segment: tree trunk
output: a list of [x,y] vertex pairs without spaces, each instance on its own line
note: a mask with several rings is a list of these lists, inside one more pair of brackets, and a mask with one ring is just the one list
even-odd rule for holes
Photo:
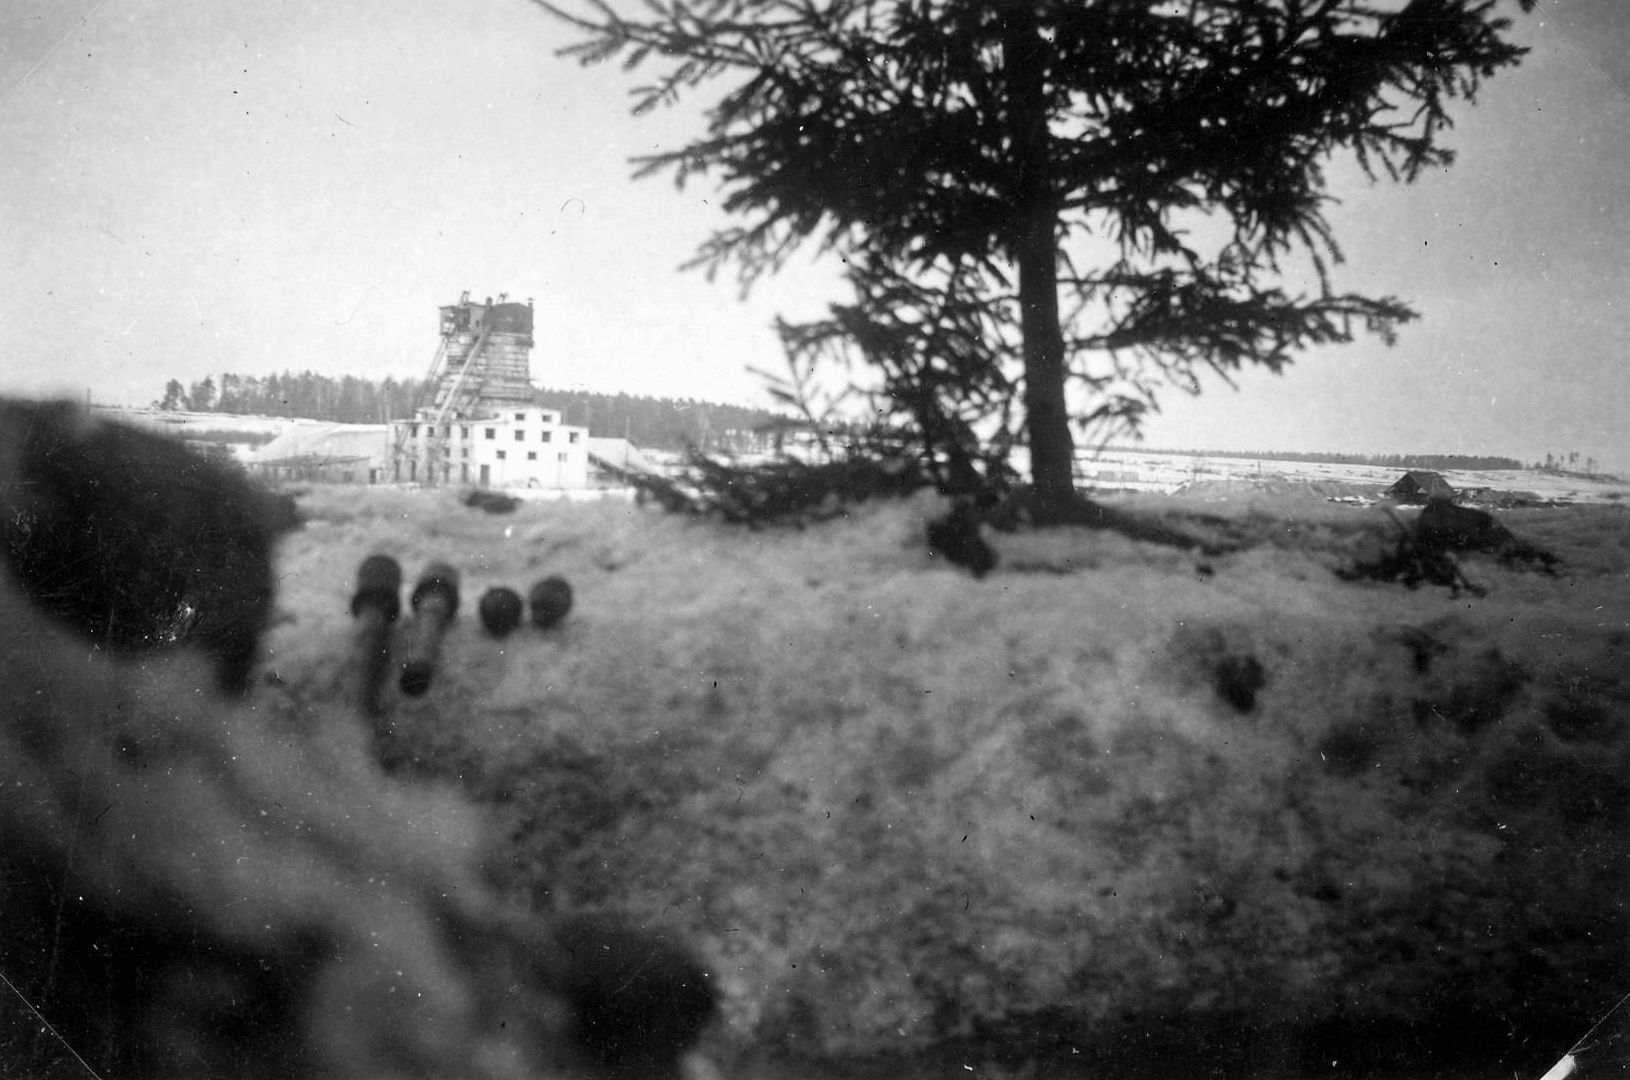
[[1074,447],[1065,395],[1066,363],[1059,311],[1057,279],[1057,203],[1049,154],[1049,125],[1044,83],[1046,44],[1041,40],[1034,7],[1027,3],[1004,4],[1003,48],[1008,128],[1016,182],[1014,214],[1007,244],[1018,270],[1025,381],[1024,397],[1035,514],[1042,523],[1066,520],[1074,503]]

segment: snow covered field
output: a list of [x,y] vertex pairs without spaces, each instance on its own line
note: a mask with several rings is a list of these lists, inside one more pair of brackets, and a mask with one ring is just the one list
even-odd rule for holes
[[[1321,487],[1271,484],[1239,474],[1237,495],[1113,496],[1116,505],[1231,542],[1227,553],[1206,557],[1079,528],[991,535],[1002,562],[981,582],[931,556],[922,538],[938,499],[868,506],[819,529],[747,532],[614,501],[528,502],[501,516],[461,506],[457,493],[315,487],[299,494],[309,524],[282,545],[279,609],[258,697],[271,708],[333,707],[359,696],[348,605],[356,564],[376,551],[398,557],[410,579],[434,559],[462,573],[464,604],[426,697],[388,696],[376,743],[395,769],[459,785],[494,813],[498,878],[545,909],[616,911],[684,935],[707,957],[727,1017],[706,1048],[717,1076],[1312,1076],[1539,1075],[1630,975],[1624,891],[1630,804],[1630,509],[1608,502],[1504,512],[1504,524],[1565,560],[1557,578],[1468,557],[1463,567],[1487,597],[1340,580],[1333,570],[1387,549],[1396,527],[1379,511],[1331,503]],[[472,614],[488,586],[527,587],[549,573],[571,582],[576,605],[560,628],[491,638]],[[1124,468],[1185,467],[1186,459],[1129,457]]]
[[[1168,494],[1194,488],[1222,498],[1233,492],[1306,484],[1324,485],[1331,494],[1339,493],[1376,495],[1390,487],[1405,472],[1402,468],[1218,456],[1140,453],[1113,449],[1077,466],[1083,485],[1098,491],[1133,491]],[[1484,487],[1530,493],[1538,499],[1582,503],[1614,502],[1630,497],[1630,483],[1609,477],[1593,478],[1531,470],[1445,470],[1442,475],[1457,489]]]

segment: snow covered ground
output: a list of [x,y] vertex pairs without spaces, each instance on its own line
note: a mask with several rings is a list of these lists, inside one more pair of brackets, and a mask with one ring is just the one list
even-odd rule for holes
[[161,431],[187,437],[198,431],[231,432],[244,434],[273,436],[292,426],[322,423],[318,421],[264,416],[250,416],[225,413],[164,410],[101,406],[93,406],[93,412],[105,418],[147,429]]
[[[1390,487],[1405,472],[1402,468],[1218,456],[1159,454],[1112,450],[1077,466],[1083,484],[1097,491],[1136,491],[1167,494],[1195,487],[1226,498],[1230,490],[1316,483],[1353,494],[1376,495]],[[1445,470],[1441,472],[1456,489],[1487,487],[1498,490],[1530,493],[1539,500],[1585,503],[1616,502],[1630,497],[1630,482],[1610,477],[1595,478],[1530,470]]]
[[[1079,528],[991,535],[1001,563],[981,582],[929,554],[922,532],[939,499],[866,506],[821,528],[748,531],[663,514],[619,500],[527,502],[508,515],[464,507],[455,492],[313,487],[299,494],[309,524],[283,543],[279,607],[258,698],[278,709],[358,700],[348,602],[357,563],[377,551],[398,557],[410,579],[434,559],[462,573],[464,604],[426,697],[388,696],[377,747],[394,768],[456,784],[493,809],[496,878],[546,909],[614,910],[685,935],[707,958],[727,1016],[707,1048],[718,1076],[1425,1076],[1456,1060],[1465,1073],[1539,1075],[1629,971],[1624,890],[1630,803],[1630,508],[1610,503],[1507,511],[1501,521],[1565,561],[1557,578],[1468,557],[1463,569],[1488,595],[1339,580],[1334,569],[1387,550],[1397,527],[1380,511],[1330,502],[1321,484],[1275,485],[1243,468],[1234,496],[1119,494],[1114,504],[1230,543],[1213,557]],[[551,573],[570,581],[576,604],[559,628],[492,638],[472,615],[485,588],[527,588]],[[1122,461],[1141,471],[1188,460]]]

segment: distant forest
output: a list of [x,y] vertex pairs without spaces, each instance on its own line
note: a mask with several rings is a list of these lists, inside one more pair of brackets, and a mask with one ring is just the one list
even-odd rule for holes
[[680,451],[692,446],[705,449],[743,448],[760,440],[751,436],[755,429],[786,419],[766,410],[686,399],[655,398],[622,394],[613,395],[573,391],[542,389],[533,392],[536,405],[561,412],[565,424],[587,427],[593,437],[626,437],[638,447]]
[[1368,455],[1326,452],[1290,451],[1252,451],[1168,450],[1131,446],[1110,448],[1119,451],[1173,456],[1288,461],[1348,465],[1360,465],[1411,470],[1447,471],[1452,470],[1519,470],[1529,467],[1517,460],[1505,457],[1445,454],[1402,454]]
[[[163,397],[152,402],[154,409],[299,418],[345,423],[379,423],[411,416],[427,383],[418,379],[376,381],[352,376],[335,377],[306,371],[261,377],[227,374],[186,385],[175,379],[168,380]],[[593,437],[625,437],[641,448],[680,451],[688,447],[713,448],[752,441],[749,434],[756,428],[782,418],[766,410],[692,400],[543,389],[534,391],[534,404],[560,412],[565,423],[588,428]]]

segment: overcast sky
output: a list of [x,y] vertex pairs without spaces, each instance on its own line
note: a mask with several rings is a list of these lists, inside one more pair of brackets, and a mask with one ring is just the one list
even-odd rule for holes
[[[162,395],[165,380],[307,369],[380,378],[425,375],[437,347],[437,309],[463,292],[537,300],[533,378],[542,385],[764,404],[761,380],[745,370],[782,364],[770,319],[815,315],[840,294],[835,272],[806,258],[741,302],[734,284],[676,270],[721,218],[703,187],[629,179],[629,156],[679,144],[698,130],[693,111],[631,119],[618,68],[584,69],[552,56],[566,32],[526,0],[254,0],[6,0],[0,31],[0,392],[86,394],[106,403],[145,403]],[[1338,286],[1406,298],[1423,313],[1392,349],[1369,343],[1309,353],[1282,377],[1246,374],[1237,392],[1216,381],[1194,400],[1173,391],[1147,432],[1150,446],[1189,448],[1491,453],[1531,460],[1572,452],[1630,472],[1630,324],[1630,1],[1544,0],[1518,36],[1534,50],[1522,68],[1487,83],[1478,108],[1457,112],[1457,166],[1408,188],[1374,187],[1339,169],[1335,229],[1349,256]]]

